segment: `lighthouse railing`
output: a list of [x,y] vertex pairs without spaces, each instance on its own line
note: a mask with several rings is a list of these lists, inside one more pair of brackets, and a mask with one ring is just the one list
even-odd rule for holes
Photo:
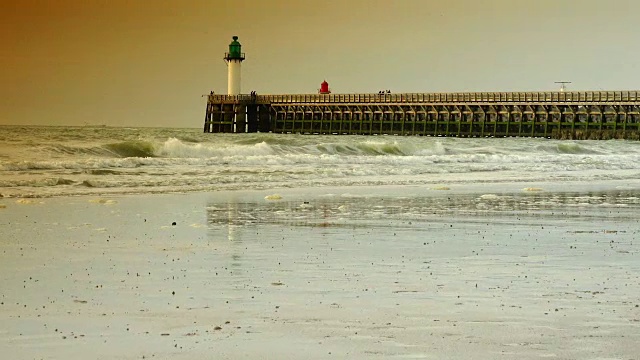
[[245,53],[243,52],[225,52],[225,56],[224,58],[225,60],[238,59],[244,60],[245,58]]

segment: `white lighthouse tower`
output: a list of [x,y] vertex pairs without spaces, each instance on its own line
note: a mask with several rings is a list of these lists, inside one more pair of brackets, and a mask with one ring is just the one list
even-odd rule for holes
[[228,95],[239,95],[241,91],[241,63],[245,58],[245,54],[241,52],[241,44],[237,41],[239,36],[233,36],[233,40],[229,46],[229,52],[225,53],[224,59],[227,63],[228,69]]

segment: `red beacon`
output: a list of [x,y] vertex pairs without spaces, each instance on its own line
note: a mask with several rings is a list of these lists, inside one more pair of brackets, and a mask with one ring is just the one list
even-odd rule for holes
[[327,83],[326,80],[321,83],[319,91],[319,94],[330,94],[331,92],[329,88],[329,86],[328,81]]

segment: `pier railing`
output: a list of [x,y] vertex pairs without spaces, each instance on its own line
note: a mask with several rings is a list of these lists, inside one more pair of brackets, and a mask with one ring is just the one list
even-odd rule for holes
[[252,95],[248,94],[234,95],[209,95],[209,102],[218,103],[232,103],[249,101],[262,104],[295,103],[430,103],[434,104],[439,103],[579,103],[617,103],[636,102],[640,101],[640,91],[573,91],[571,92],[464,92],[442,93],[425,93],[347,94],[294,94],[272,95]]

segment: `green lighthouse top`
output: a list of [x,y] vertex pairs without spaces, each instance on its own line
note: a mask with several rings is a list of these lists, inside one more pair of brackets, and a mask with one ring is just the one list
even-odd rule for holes
[[244,60],[245,56],[244,57],[244,53],[241,52],[241,45],[238,41],[238,36],[232,36],[233,40],[229,45],[229,52],[225,54],[225,60]]

